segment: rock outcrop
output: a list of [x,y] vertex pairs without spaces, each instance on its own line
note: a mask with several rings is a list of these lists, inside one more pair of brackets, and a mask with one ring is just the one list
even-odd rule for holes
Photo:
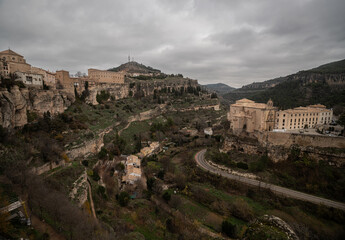
[[69,106],[75,101],[74,95],[66,93],[62,91],[54,90],[30,89],[24,88],[20,88],[15,85],[9,91],[6,89],[0,89],[0,125],[7,128],[18,127],[25,125],[28,121],[27,114],[28,111],[37,113],[40,116],[49,111],[53,115],[58,113],[62,113]]
[[327,161],[329,164],[334,165],[341,166],[345,164],[345,138],[341,137],[333,137],[318,135],[292,134],[288,133],[267,132],[265,133],[257,133],[251,137],[245,136],[230,136],[225,139],[222,150],[226,152],[231,150],[235,150],[250,154],[262,154],[267,153],[270,158],[275,162],[287,160],[292,150],[299,149],[301,155],[303,154],[307,154],[314,159],[318,161],[321,160]]

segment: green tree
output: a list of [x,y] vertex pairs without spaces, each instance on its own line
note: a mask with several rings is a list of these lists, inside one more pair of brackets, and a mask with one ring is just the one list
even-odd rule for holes
[[127,206],[130,200],[130,196],[126,191],[122,191],[118,196],[118,200],[119,204],[123,207]]

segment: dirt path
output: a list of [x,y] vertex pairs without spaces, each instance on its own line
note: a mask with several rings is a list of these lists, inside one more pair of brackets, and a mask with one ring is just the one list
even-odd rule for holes
[[49,235],[49,239],[52,240],[66,240],[64,237],[59,234],[48,224],[42,221],[37,217],[35,215],[31,215],[31,220],[32,226],[40,232],[43,233],[48,233]]
[[92,196],[91,186],[88,180],[87,179],[88,189],[89,191],[90,205],[93,217],[96,219],[97,219],[97,217],[95,211],[94,204]]

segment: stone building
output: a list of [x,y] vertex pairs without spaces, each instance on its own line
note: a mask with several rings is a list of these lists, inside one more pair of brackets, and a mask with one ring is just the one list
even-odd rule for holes
[[15,72],[16,76],[16,81],[22,81],[25,85],[37,87],[42,88],[43,86],[43,75],[39,74],[37,74],[29,72]]
[[297,107],[297,108],[278,111],[276,112],[275,129],[284,129],[291,130],[295,129],[314,128],[320,125],[327,124],[332,121],[333,113],[333,109],[328,109],[323,105],[310,105],[306,107]]
[[5,76],[7,76],[12,73],[19,72],[29,72],[31,69],[31,65],[26,63],[26,61],[23,56],[22,56],[15,52],[9,49],[8,50],[2,51],[0,53],[0,75]]
[[82,85],[82,81],[81,78],[71,77],[70,76],[68,71],[63,70],[60,70],[56,71],[56,82],[57,88],[62,88],[68,91],[74,91],[74,88],[79,86]]
[[228,114],[228,119],[230,122],[230,129],[236,134],[240,133],[243,131],[250,133],[257,131],[261,132],[266,131],[271,131],[274,127],[276,107],[273,107],[273,103],[270,99],[267,104],[261,103],[257,103],[251,100],[247,99],[240,99],[234,104],[230,105],[230,111]]
[[46,70],[42,69],[43,68],[32,67],[31,70],[31,72],[38,74],[41,74],[43,77],[44,84],[48,86],[53,89],[57,88],[56,87],[56,74]]
[[88,76],[91,82],[92,81],[93,81],[97,83],[116,83],[123,84],[124,82],[124,78],[125,74],[122,72],[115,72],[103,70],[92,69],[88,69]]

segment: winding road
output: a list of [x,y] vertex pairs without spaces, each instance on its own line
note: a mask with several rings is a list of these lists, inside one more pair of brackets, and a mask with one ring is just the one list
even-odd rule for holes
[[317,204],[321,204],[326,206],[331,207],[345,211],[345,203],[338,202],[323,198],[301,192],[282,187],[268,183],[232,174],[219,169],[209,164],[205,159],[206,148],[196,153],[195,158],[197,165],[201,168],[205,170],[222,176],[248,185],[256,186],[262,188],[270,189],[271,191],[284,196],[300,200],[306,201]]

